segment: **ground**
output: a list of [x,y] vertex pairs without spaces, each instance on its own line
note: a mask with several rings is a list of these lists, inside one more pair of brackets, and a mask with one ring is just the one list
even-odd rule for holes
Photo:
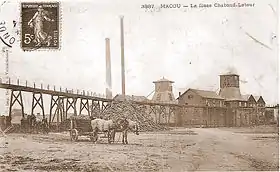
[[[122,145],[120,142],[109,145],[106,139],[101,139],[98,143],[94,144],[85,137],[80,137],[78,142],[71,142],[68,133],[51,133],[47,135],[42,135],[10,134],[5,137],[0,137],[0,168],[4,171],[170,171],[174,172],[207,170],[210,171],[230,171],[228,170],[241,171],[246,170],[255,171],[259,170],[266,171],[278,171],[279,165],[279,143],[278,127],[264,127],[250,128],[176,128],[171,131],[152,133],[141,133],[138,136],[130,132],[128,137],[129,145]],[[115,140],[119,140],[118,134]]]

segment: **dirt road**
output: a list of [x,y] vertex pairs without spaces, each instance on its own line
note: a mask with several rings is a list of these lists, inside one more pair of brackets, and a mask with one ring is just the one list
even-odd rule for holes
[[[0,137],[0,168],[4,171],[170,171],[174,172],[208,170],[212,171],[241,170],[249,170],[253,171],[258,170],[273,170],[277,171],[279,166],[278,141],[278,135],[275,131],[262,133],[251,129],[247,129],[211,128],[212,129],[201,128],[187,129],[181,128],[170,131],[158,133],[142,133],[138,136],[131,133],[129,135],[129,145],[123,145],[119,143],[108,145],[105,139],[101,140],[96,144],[91,143],[88,138],[79,138],[79,142],[71,142],[67,133],[52,133],[48,135],[37,135],[9,134],[6,138]],[[261,131],[270,131],[266,128]]]

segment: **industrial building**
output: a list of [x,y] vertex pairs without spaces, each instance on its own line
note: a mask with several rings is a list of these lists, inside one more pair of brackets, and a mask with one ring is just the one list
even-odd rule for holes
[[220,75],[220,85],[219,94],[213,91],[202,90],[194,89],[190,89],[186,90],[182,95],[179,91],[179,97],[177,98],[179,102],[180,105],[191,105],[204,106],[227,107],[231,108],[238,107],[265,107],[265,102],[262,96],[254,96],[250,94],[248,95],[241,95],[241,93],[239,85],[239,75],[235,74],[223,74],[225,75]]
[[213,91],[207,91],[203,90],[193,89],[190,88],[182,94],[180,92],[179,95],[178,100],[179,104],[184,105],[203,106],[224,107],[224,98],[223,98],[218,95]]
[[176,101],[173,92],[172,83],[173,85],[174,81],[171,81],[163,77],[159,80],[153,82],[155,85],[155,92],[152,98],[152,101],[160,102],[171,103],[175,103]]
[[266,104],[262,96],[244,95],[241,94],[239,80],[239,75],[233,73],[229,73],[218,76],[220,77],[220,84],[219,93],[212,91],[194,89],[190,88],[183,93],[184,94],[179,93],[178,104],[185,107],[183,111],[178,113],[179,117],[176,118],[182,120],[177,122],[183,125],[195,125],[218,126],[247,126],[256,124],[265,123],[265,106]]

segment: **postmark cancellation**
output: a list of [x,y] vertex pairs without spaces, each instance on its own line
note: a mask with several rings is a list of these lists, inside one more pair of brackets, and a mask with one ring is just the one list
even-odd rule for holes
[[44,2],[40,3],[36,2],[22,2],[21,5],[21,47],[24,51],[42,49],[59,49],[60,45],[60,41],[59,37],[60,35],[59,24],[60,20],[59,13],[59,2],[48,2],[50,3]]

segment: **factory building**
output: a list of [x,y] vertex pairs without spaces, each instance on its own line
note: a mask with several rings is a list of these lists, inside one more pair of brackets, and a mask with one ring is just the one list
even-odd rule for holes
[[190,89],[186,90],[182,95],[179,91],[179,97],[177,98],[179,102],[179,104],[184,105],[210,106],[221,107],[225,106],[230,108],[239,107],[265,107],[265,102],[262,96],[253,96],[252,94],[242,95],[240,90],[239,81],[239,75],[235,74],[223,74],[225,75],[220,75],[220,87],[219,94],[213,91],[202,90],[194,89]]
[[190,88],[183,93],[184,94],[179,93],[179,97],[177,98],[179,105],[185,106],[184,111],[177,118],[183,120],[178,122],[187,125],[196,125],[219,126],[245,126],[257,124],[265,123],[265,106],[266,104],[262,96],[255,96],[251,94],[247,95],[242,95],[240,89],[239,79],[239,75],[232,73],[228,73],[226,74],[220,75],[220,84],[219,93],[212,91],[194,89]]
[[194,89],[189,89],[182,94],[179,91],[179,96],[178,100],[179,104],[199,106],[206,106],[219,107],[223,107],[224,105],[224,98],[220,97],[217,93],[213,91],[209,91]]

